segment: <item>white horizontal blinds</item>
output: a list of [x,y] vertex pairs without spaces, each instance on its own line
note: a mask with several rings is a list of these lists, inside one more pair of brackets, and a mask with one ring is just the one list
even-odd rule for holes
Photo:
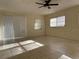
[[3,19],[0,19],[0,41],[3,40],[4,40],[4,28]]
[[24,16],[3,16],[1,20],[0,21],[0,40],[6,41],[4,42],[5,44],[7,40],[11,40],[12,42],[15,41],[11,39],[20,38],[24,38],[25,36],[25,34],[27,30],[25,29],[27,29],[26,26],[26,21],[24,20],[26,20]]
[[34,29],[36,30],[41,29],[42,23],[40,19],[36,19],[34,25]]
[[56,26],[65,26],[65,16],[61,16],[61,17],[56,18]]
[[4,37],[6,40],[13,39],[14,39],[14,30],[12,17],[8,16],[4,16]]
[[50,21],[50,27],[56,27],[56,18],[52,18]]
[[50,19],[50,27],[60,27],[65,26],[65,16],[60,16],[62,17],[58,17]]
[[14,21],[14,30],[16,38],[21,38],[25,37],[26,29],[26,21],[24,20],[26,20],[24,16],[15,16],[13,17]]

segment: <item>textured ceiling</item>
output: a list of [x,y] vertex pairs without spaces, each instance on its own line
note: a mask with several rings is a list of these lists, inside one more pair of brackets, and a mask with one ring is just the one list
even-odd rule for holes
[[43,0],[0,0],[0,10],[8,11],[22,13],[34,13],[43,15],[44,14],[48,14],[53,13],[60,10],[67,8],[72,6],[79,5],[79,0],[52,0],[51,3],[59,3],[59,6],[52,6],[52,9],[44,8],[46,7],[40,8],[37,7],[41,6],[34,3],[37,2],[43,2]]

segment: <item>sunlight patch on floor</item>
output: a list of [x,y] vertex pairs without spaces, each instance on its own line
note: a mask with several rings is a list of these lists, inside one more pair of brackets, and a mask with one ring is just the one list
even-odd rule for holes
[[44,45],[37,42],[34,42],[27,45],[22,46],[28,51],[38,48],[44,46]]
[[36,42],[32,40],[29,40],[25,41],[19,43],[22,45],[24,45],[29,44],[34,42]]
[[59,58],[57,59],[73,59],[65,55],[63,55]]
[[20,42],[21,45],[28,51],[38,48],[44,46],[44,45],[35,41],[31,40],[27,40],[27,41]]
[[13,56],[14,56],[22,53],[25,52],[21,47],[17,47],[12,49],[11,50]]
[[9,44],[1,46],[0,45],[0,50],[4,50],[12,48],[19,46],[18,43],[12,43],[14,44]]
[[17,43],[9,44],[1,46],[0,47],[0,57],[2,55],[1,59],[2,57],[2,59],[14,56],[20,54],[24,53],[25,52],[29,52],[27,51],[33,50],[37,48],[39,48],[45,45],[32,40],[28,40],[26,41],[25,41]]

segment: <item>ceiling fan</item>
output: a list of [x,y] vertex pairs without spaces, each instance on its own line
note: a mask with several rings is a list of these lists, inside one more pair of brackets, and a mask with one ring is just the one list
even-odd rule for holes
[[55,6],[60,5],[58,3],[54,4],[50,4],[51,0],[44,0],[44,3],[42,3],[36,2],[36,4],[42,5],[38,8],[47,7],[49,8],[47,9],[51,9],[50,5],[51,6]]

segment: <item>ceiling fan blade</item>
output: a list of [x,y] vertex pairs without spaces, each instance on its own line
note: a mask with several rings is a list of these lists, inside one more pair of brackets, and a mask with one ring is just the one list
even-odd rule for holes
[[43,6],[38,7],[41,8],[45,6]]
[[37,4],[44,5],[43,3],[34,2]]
[[51,6],[60,5],[58,4],[48,4]]

